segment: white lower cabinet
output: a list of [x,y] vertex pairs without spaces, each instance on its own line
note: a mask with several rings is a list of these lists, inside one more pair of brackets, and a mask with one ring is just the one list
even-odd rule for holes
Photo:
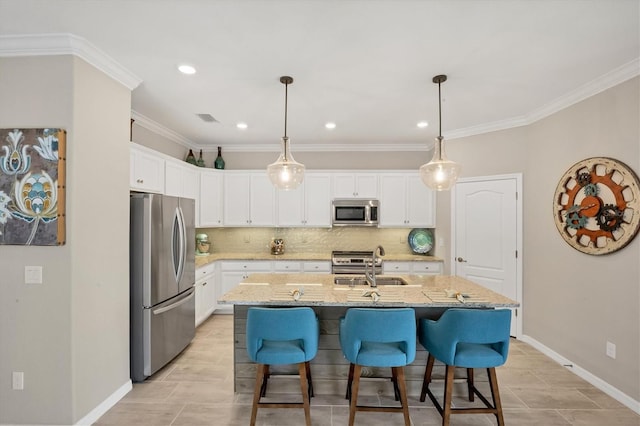
[[[272,272],[272,261],[220,261],[220,280],[221,282],[219,295],[223,295],[235,287],[253,273],[267,273]],[[221,305],[218,307],[219,313],[233,313],[233,305]]]
[[442,263],[435,261],[383,261],[383,273],[387,275],[392,274],[405,274],[428,275],[438,275],[442,274]]
[[331,273],[331,261],[306,261],[302,263],[302,273]]
[[215,274],[215,263],[212,263],[196,269],[195,296],[195,325],[198,326],[212,314],[216,308],[217,297],[216,297]]

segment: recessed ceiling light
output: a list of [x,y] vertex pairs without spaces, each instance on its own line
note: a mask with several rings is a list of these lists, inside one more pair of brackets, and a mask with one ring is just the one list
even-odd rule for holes
[[190,75],[196,73],[196,69],[193,66],[185,64],[183,64],[178,66],[178,70],[184,74]]
[[248,127],[247,123],[242,122],[238,122],[236,125],[237,128],[243,130],[247,129]]
[[425,121],[421,121],[417,123],[417,127],[420,128],[424,128],[428,127],[429,123]]
[[328,129],[335,129],[336,127],[336,123],[332,122],[328,122],[325,124],[325,128]]

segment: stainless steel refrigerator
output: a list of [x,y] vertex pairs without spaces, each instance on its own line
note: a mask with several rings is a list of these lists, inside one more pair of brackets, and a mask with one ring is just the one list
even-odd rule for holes
[[152,194],[132,193],[130,197],[130,365],[132,381],[141,382],[156,372],[182,351],[191,341],[195,334],[195,301],[194,297],[195,269],[195,200]]

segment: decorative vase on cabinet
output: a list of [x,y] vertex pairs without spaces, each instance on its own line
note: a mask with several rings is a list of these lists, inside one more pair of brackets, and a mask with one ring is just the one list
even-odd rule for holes
[[218,153],[216,158],[214,162],[214,167],[217,169],[224,169],[225,167],[225,162],[223,158],[222,159],[221,147],[218,147]]

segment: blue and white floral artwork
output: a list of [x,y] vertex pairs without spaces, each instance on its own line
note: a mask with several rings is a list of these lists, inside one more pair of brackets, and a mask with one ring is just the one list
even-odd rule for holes
[[43,128],[41,129],[0,129],[0,244],[9,245],[60,245],[65,243],[65,158],[66,132],[61,129]]

